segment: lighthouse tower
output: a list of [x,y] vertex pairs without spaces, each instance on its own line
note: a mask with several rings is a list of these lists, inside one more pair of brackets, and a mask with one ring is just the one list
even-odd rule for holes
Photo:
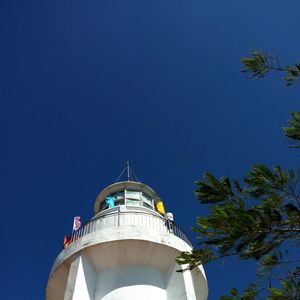
[[94,216],[88,222],[75,232],[67,245],[58,256],[54,263],[50,274],[46,291],[46,300],[142,300],[177,300],[189,299],[206,300],[208,292],[207,282],[202,266],[193,271],[175,272],[182,268],[174,261],[181,251],[190,251],[192,247],[191,243],[183,231],[172,221],[172,214],[163,214],[161,200],[153,189],[142,183],[128,180],[112,184],[102,190],[96,199],[94,206]]

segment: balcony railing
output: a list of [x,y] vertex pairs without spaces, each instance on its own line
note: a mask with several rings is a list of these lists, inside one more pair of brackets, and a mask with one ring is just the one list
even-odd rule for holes
[[112,210],[111,213],[104,214],[96,218],[91,220],[79,229],[73,233],[71,240],[74,241],[87,234],[101,230],[107,228],[115,227],[132,226],[137,226],[140,228],[145,228],[154,229],[159,231],[163,233],[169,233],[174,235],[178,237],[184,241],[192,247],[192,243],[184,232],[173,222],[169,221],[162,217],[154,214],[136,210],[134,211],[126,210],[121,212],[118,208],[118,210]]

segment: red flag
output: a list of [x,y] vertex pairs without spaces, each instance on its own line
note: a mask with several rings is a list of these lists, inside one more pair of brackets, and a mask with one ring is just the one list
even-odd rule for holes
[[74,216],[73,227],[73,231],[74,231],[78,230],[81,226],[80,216],[76,216],[75,218]]
[[64,249],[69,246],[69,245],[71,242],[71,238],[66,236],[64,236],[64,240],[63,247]]

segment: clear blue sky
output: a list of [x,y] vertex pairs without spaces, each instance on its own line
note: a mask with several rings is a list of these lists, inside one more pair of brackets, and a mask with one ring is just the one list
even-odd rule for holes
[[[299,110],[299,87],[286,88],[277,76],[261,81],[249,81],[240,72],[240,57],[249,55],[252,48],[277,52],[283,63],[292,63],[300,60],[299,1],[259,0],[245,1],[237,0],[221,1],[211,0],[167,1],[75,0],[0,0],[0,121],[1,242],[0,250],[1,260],[0,277],[2,299],[43,299],[50,268],[61,248],[64,234],[70,233],[73,216],[80,214],[85,222],[92,216],[94,200],[101,189],[114,182],[129,159],[135,172],[142,181],[154,188],[164,200],[167,210],[174,212],[175,220],[189,233],[197,215],[205,214],[205,209],[199,205],[193,194],[194,183],[207,169],[218,176],[227,175],[238,179],[254,163],[266,163],[269,167],[279,164],[287,168],[297,167],[299,163],[297,152],[289,149],[281,131],[290,111]],[[254,266],[233,260],[223,264],[215,263],[206,267],[210,290],[209,300],[214,300],[234,286],[241,289],[254,277]]]

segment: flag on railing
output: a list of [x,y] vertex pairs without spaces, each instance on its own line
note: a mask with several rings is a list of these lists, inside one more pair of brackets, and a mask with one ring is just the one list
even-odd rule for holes
[[156,204],[156,208],[159,213],[163,215],[165,214],[165,211],[163,203],[161,199],[158,199],[158,200]]
[[115,198],[111,196],[107,196],[105,200],[109,208],[114,208],[115,206],[115,202],[114,204]]
[[64,240],[63,247],[64,249],[67,248],[72,241],[72,238],[68,236],[64,236]]
[[73,227],[73,231],[77,231],[81,226],[80,216],[76,216],[75,218],[74,216]]
[[64,249],[68,247],[71,243],[77,240],[78,238],[74,236],[66,236],[65,234],[64,238],[63,247]]

